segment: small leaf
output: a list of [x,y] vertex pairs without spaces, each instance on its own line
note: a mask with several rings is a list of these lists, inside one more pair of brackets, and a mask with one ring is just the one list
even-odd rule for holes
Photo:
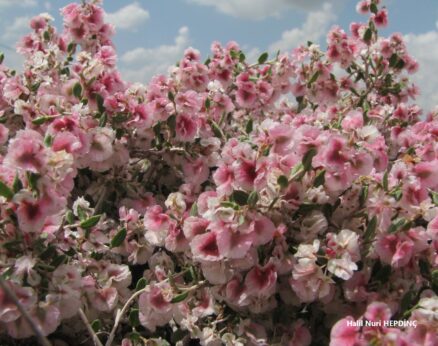
[[303,167],[305,171],[309,171],[312,167],[312,161],[314,156],[316,156],[317,152],[316,148],[312,148],[308,150],[304,156],[303,159],[302,164],[303,162]]
[[72,211],[70,210],[68,210],[65,216],[65,218],[68,224],[73,224],[74,222],[74,215]]
[[176,101],[175,100],[175,96],[170,90],[168,93],[168,99],[172,102]]
[[364,206],[366,202],[368,197],[369,187],[368,185],[364,185],[361,189],[359,196],[359,203],[362,208]]
[[91,324],[91,326],[94,332],[98,332],[102,327],[101,321],[98,319],[94,320]]
[[210,98],[207,97],[205,101],[205,107],[207,111],[209,110],[211,106],[211,102]]
[[103,113],[105,112],[104,101],[103,97],[99,94],[97,93],[93,95],[95,96],[95,98],[99,113]]
[[320,171],[319,171],[316,176],[314,180],[314,187],[318,187],[324,185],[325,181],[325,176],[326,170],[324,169]]
[[253,130],[253,120],[251,117],[246,124],[245,128],[245,132],[248,134],[250,134]]
[[379,13],[378,12],[378,8],[376,4],[375,3],[371,3],[370,7],[370,11],[375,14]]
[[44,143],[46,147],[51,147],[53,143],[53,136],[52,136],[48,134],[47,134],[44,139]]
[[40,125],[45,123],[49,121],[54,119],[56,117],[50,116],[42,116],[37,118],[36,118],[32,120],[32,124],[36,125]]
[[13,183],[12,188],[13,192],[17,193],[19,191],[23,188],[23,185],[20,179],[19,178],[18,174],[16,174]]
[[190,216],[197,216],[198,214],[198,207],[196,202],[194,202],[191,207],[190,212]]
[[397,54],[395,53],[393,53],[390,58],[389,61],[389,66],[393,68],[394,67],[397,65],[399,58]]
[[88,229],[97,225],[101,217],[101,215],[95,215],[81,222],[79,225],[81,228]]
[[74,85],[73,90],[73,94],[76,98],[81,99],[82,95],[82,87],[80,83],[78,82]]
[[213,132],[216,137],[220,138],[225,139],[225,137],[221,129],[216,122],[212,121],[211,122],[211,127]]
[[312,76],[309,81],[308,83],[308,87],[310,87],[318,78],[320,74],[320,71],[316,71]]
[[110,247],[112,248],[120,246],[126,238],[127,232],[126,228],[122,228],[113,238],[111,241]]
[[398,218],[393,221],[389,227],[387,232],[391,234],[392,233],[394,233],[398,231],[407,229],[413,224],[404,218]]
[[366,242],[374,238],[375,232],[376,234],[377,224],[377,218],[378,217],[374,216],[373,217],[368,223],[366,230],[364,234],[364,241]]
[[242,63],[244,62],[246,58],[245,54],[241,51],[240,50],[239,58],[239,62]]
[[387,191],[388,191],[389,184],[388,181],[388,172],[387,170],[384,174],[382,181],[382,185],[384,190]]
[[268,57],[269,56],[267,52],[262,53],[259,57],[258,60],[259,65],[260,64],[264,64],[267,61]]
[[372,31],[369,27],[365,32],[363,38],[363,39],[365,42],[369,42],[371,40],[372,36]]
[[405,312],[415,305],[415,301],[417,296],[417,292],[413,290],[410,290],[403,296],[401,300],[400,305],[401,312]]
[[0,53],[0,64],[2,64],[4,60],[4,53]]
[[99,126],[101,127],[105,127],[105,126],[107,122],[107,115],[104,111],[100,117],[99,122]]
[[143,277],[141,278],[137,281],[136,287],[136,291],[139,291],[143,289],[147,286],[148,282],[147,282],[146,278]]
[[247,203],[250,207],[255,207],[259,199],[259,196],[257,191],[253,191],[249,194],[248,198]]
[[178,303],[184,301],[188,296],[189,292],[185,292],[183,293],[178,295],[174,297],[171,301],[172,304]]
[[50,39],[50,33],[47,31],[46,30],[43,34],[43,37],[45,41],[49,41]]
[[283,175],[282,175],[278,177],[277,182],[280,186],[282,188],[284,188],[288,186],[289,182],[287,177]]
[[240,190],[235,190],[232,194],[232,196],[231,196],[234,202],[235,202],[241,206],[246,205],[248,200],[248,193],[245,192]]
[[438,206],[438,192],[432,191],[434,190],[429,190],[429,194],[434,205]]
[[129,322],[132,328],[133,327],[137,327],[140,325],[139,314],[139,309],[134,308],[130,310],[129,317]]

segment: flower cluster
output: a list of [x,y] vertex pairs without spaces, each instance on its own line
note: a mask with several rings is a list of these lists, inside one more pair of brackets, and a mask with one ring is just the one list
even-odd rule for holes
[[378,0],[364,0],[356,8],[370,18],[364,23],[352,23],[349,34],[337,26],[328,33],[326,52],[313,42],[272,58],[266,53],[250,63],[236,42],[212,44],[210,57],[203,63],[199,51],[189,48],[168,76],[158,75],[146,85],[124,82],[116,67],[117,58],[111,38],[115,29],[104,21],[104,13],[97,0],[63,7],[64,30],[58,34],[47,14],[31,19],[32,32],[20,41],[17,49],[26,59],[23,72],[18,73],[0,64],[0,331],[14,338],[44,337],[59,338],[73,345],[88,332],[89,343],[128,346],[152,344],[251,345],[436,345],[438,290],[438,166],[438,109],[425,115],[413,101],[419,89],[407,79],[419,66],[408,53],[401,34],[379,37],[378,29],[387,25],[388,13]]

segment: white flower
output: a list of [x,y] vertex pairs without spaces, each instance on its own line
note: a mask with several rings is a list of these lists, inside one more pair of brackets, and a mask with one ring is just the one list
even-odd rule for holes
[[342,258],[336,259],[330,259],[328,262],[327,267],[328,271],[335,275],[336,276],[345,280],[349,280],[353,275],[353,272],[358,269],[357,264],[352,261],[350,256],[346,253]]

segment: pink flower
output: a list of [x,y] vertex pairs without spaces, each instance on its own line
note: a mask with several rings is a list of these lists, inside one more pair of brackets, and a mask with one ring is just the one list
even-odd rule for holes
[[257,215],[253,220],[250,225],[250,232],[254,232],[254,240],[253,245],[256,246],[263,245],[269,243],[273,238],[276,231],[276,228],[273,222],[268,218],[261,215]]
[[189,240],[193,239],[195,236],[206,232],[207,228],[209,224],[209,221],[198,217],[191,216],[184,220],[183,230],[185,237]]
[[277,273],[273,264],[270,263],[262,267],[256,266],[250,270],[246,276],[245,281],[246,290],[249,295],[254,295],[260,297],[269,297],[275,293],[276,287],[277,277]]
[[108,287],[97,289],[90,294],[90,301],[93,307],[97,310],[103,312],[109,312],[113,310],[117,304],[119,298],[118,295],[117,289],[113,287]]
[[173,307],[171,303],[171,296],[165,293],[162,288],[154,285],[151,285],[150,289],[144,293],[141,294],[139,299],[140,321],[143,326],[153,332],[155,333],[156,327],[165,325],[170,321],[173,315]]
[[10,140],[8,149],[8,153],[5,158],[5,161],[13,167],[15,167],[36,173],[41,172],[46,162],[46,151],[44,147],[42,135],[32,130],[20,130],[13,139]]
[[226,227],[213,226],[215,230],[217,246],[221,255],[221,256],[234,259],[244,258],[253,243],[253,234],[243,234]]
[[386,9],[384,8],[382,9],[374,15],[373,16],[372,18],[377,27],[386,27],[388,24],[388,14]]
[[220,260],[221,256],[219,250],[216,233],[212,232],[207,233],[195,236],[190,243],[191,251],[192,249],[193,258],[197,260],[209,261],[213,261]]
[[[0,289],[0,321],[4,323],[8,323],[17,320],[21,315],[17,307],[12,300],[11,301],[4,291]],[[19,301],[25,309],[29,310],[36,304],[37,300],[37,295],[31,287],[21,287],[9,281],[5,283],[13,290]]]
[[376,250],[379,256],[385,263],[390,264],[396,268],[402,267],[408,264],[413,254],[413,249],[414,245],[413,241],[409,238],[403,235],[390,234],[381,236],[377,241],[376,246]]
[[193,141],[196,135],[198,130],[198,126],[196,120],[191,116],[185,113],[181,114],[178,114],[176,121],[176,139],[180,141],[187,142]]
[[183,171],[185,175],[186,182],[194,184],[199,185],[203,183],[208,179],[210,172],[208,167],[205,161],[201,156],[193,161],[186,162],[183,166]]
[[340,320],[332,327],[330,337],[330,346],[355,346],[359,344],[359,339],[360,327],[353,325],[356,324],[356,319],[348,315],[346,318]]

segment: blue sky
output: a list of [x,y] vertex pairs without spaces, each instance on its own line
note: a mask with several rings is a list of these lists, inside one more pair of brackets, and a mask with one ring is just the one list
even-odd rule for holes
[[[224,43],[230,40],[236,40],[246,52],[247,56],[254,59],[263,51],[289,50],[310,39],[325,47],[325,36],[331,25],[338,24],[347,30],[350,22],[365,20],[355,12],[356,0],[129,0],[125,1],[105,0],[104,7],[108,14],[108,20],[114,23],[117,31],[115,42],[119,55],[119,66],[125,78],[133,81],[146,82],[156,73],[165,73],[170,65],[179,60],[185,48],[191,46],[200,50],[206,58],[210,45],[215,39]],[[412,55],[421,63],[421,69],[415,79],[422,91],[419,103],[427,108],[438,104],[438,35],[438,0],[382,0],[390,12],[390,24],[385,33],[400,32],[406,37]],[[59,28],[62,24],[59,15],[59,9],[72,1],[62,0],[45,1],[41,0],[0,0],[0,50],[5,52],[8,65],[19,67],[20,61],[9,47],[14,47],[16,40],[27,31],[26,27],[27,19],[42,12],[48,12],[55,17],[55,23]]]

